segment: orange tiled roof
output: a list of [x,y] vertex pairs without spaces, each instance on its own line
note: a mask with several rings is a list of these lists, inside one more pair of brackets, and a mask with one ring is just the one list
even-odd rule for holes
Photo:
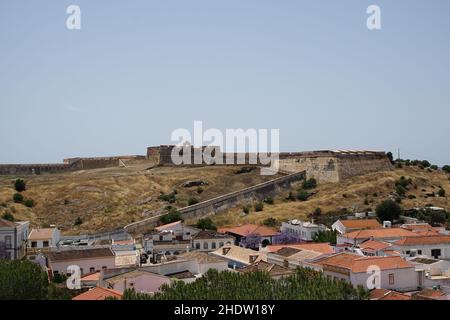
[[17,224],[8,220],[7,220],[0,218],[0,227],[4,227],[11,228],[15,227]]
[[250,234],[258,234],[261,236],[273,236],[279,233],[275,230],[269,227],[252,224],[247,224],[241,226],[229,228],[219,228],[218,231],[220,233],[231,233],[236,234],[240,236],[246,236]]
[[376,266],[380,268],[380,270],[388,270],[395,269],[412,268],[415,266],[404,259],[398,256],[382,257],[366,257],[351,253],[344,252],[320,260],[316,264],[323,265],[334,266],[350,270],[355,273],[366,272],[370,266]]
[[377,300],[412,300],[412,297],[408,295],[401,293],[393,291],[390,291],[389,293],[382,297]]
[[388,243],[387,242],[371,240],[368,240],[360,244],[359,245],[360,249],[365,250],[371,250],[376,251],[385,249],[390,247],[392,245]]
[[81,277],[80,281],[98,281],[100,277],[100,271],[96,271],[98,272],[89,273]]
[[71,299],[74,300],[104,300],[109,297],[118,298],[116,299],[121,299],[122,295],[121,293],[110,289],[100,287],[96,287],[81,294]]
[[341,223],[348,229],[378,229],[382,227],[382,225],[375,219],[359,219],[355,220],[340,220]]
[[429,236],[406,237],[399,240],[394,243],[395,245],[404,246],[414,245],[435,244],[439,244],[450,243],[450,235],[433,235]]
[[442,297],[447,295],[444,291],[431,289],[430,288],[426,288],[416,294],[423,297],[432,298],[437,298]]
[[417,236],[417,234],[411,231],[401,228],[383,228],[381,229],[377,229],[361,230],[348,233],[344,234],[343,237],[354,239],[382,238],[411,237]]
[[275,252],[281,249],[286,247],[298,249],[308,250],[317,252],[325,254],[333,254],[334,252],[333,247],[328,243],[299,243],[301,244],[297,244],[275,245],[271,245],[267,246],[268,252]]

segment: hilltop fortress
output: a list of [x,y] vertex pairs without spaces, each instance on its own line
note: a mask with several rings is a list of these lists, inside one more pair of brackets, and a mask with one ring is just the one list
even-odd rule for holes
[[[393,170],[393,167],[385,152],[373,151],[348,151],[340,150],[336,151],[324,150],[322,151],[298,152],[283,152],[279,153],[279,170],[283,173],[287,174],[305,171],[307,179],[314,178],[320,182],[338,182],[343,179],[372,172]],[[157,147],[149,147],[147,150],[147,158],[154,158],[160,166],[174,166],[171,156],[174,145],[162,145]],[[219,157],[223,159],[223,165],[227,165],[225,159],[229,155],[237,163],[238,156],[241,155],[245,162],[240,165],[252,165],[261,166],[258,160],[254,163],[250,163],[250,154],[234,154],[220,153]],[[201,150],[191,147],[191,161],[183,166],[204,166],[209,165],[204,162],[200,164],[195,164],[194,159],[194,155],[196,151],[201,152],[205,147]]]
[[[322,151],[300,152],[282,152],[278,154],[280,172],[286,174],[305,172],[307,178],[314,178],[321,182],[337,182],[347,178],[372,172],[392,170],[393,168],[385,152],[371,151],[335,151],[326,150]],[[123,164],[122,160],[151,160],[159,166],[174,166],[171,156],[174,145],[162,145],[160,146],[147,147],[147,155],[118,156],[110,157],[76,158],[66,159],[61,164],[8,164],[0,165],[0,175],[22,175],[63,173],[84,170],[117,167]],[[219,149],[215,148],[219,152],[218,156],[223,158],[230,157],[234,159],[233,165],[263,166],[256,157],[256,162],[251,161],[253,154],[221,153]],[[191,146],[191,161],[182,166],[208,166],[206,162],[195,163],[194,156],[196,152],[202,152],[205,147],[197,149]],[[240,156],[244,159],[243,163],[236,162]],[[228,165],[224,159],[223,164],[212,164],[215,165]],[[211,154],[215,156],[214,150]]]

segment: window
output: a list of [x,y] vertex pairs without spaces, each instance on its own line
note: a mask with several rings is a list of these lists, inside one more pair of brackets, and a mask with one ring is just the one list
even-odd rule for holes
[[221,241],[219,244],[219,247],[223,247],[224,245],[223,241],[222,243]]
[[418,250],[418,254],[421,255],[422,254],[422,250]]
[[200,243],[196,243],[195,246],[196,249],[200,249]]
[[32,241],[31,243],[31,247],[34,248],[38,247],[37,246],[37,242],[36,241]]
[[203,247],[203,249],[207,250],[208,248],[208,243],[206,242],[204,242]]
[[107,266],[102,266],[102,270],[106,270],[107,268]]
[[43,247],[49,247],[49,241],[43,241]]
[[432,256],[436,259],[438,259],[441,255],[441,249],[432,249],[431,252],[431,256]]
[[5,245],[7,249],[11,248],[12,246],[11,240],[11,236],[5,236]]
[[90,268],[90,273],[91,273],[95,272],[95,268],[93,267]]
[[389,274],[389,285],[394,285],[395,283],[394,274]]
[[216,249],[216,244],[217,243],[213,242],[211,247],[212,249]]

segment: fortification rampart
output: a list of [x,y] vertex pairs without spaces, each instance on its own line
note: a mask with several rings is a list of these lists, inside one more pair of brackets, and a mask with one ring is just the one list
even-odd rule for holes
[[[282,152],[278,154],[280,171],[290,173],[305,171],[308,178],[314,178],[321,182],[338,182],[349,177],[366,174],[371,172],[392,170],[393,168],[385,152],[369,151],[341,151],[321,150],[319,151],[295,152]],[[221,163],[214,163],[215,165],[240,164],[262,166],[258,158],[255,154],[221,153],[217,146],[214,151],[218,153],[218,157],[222,159]],[[165,145],[157,147],[149,147],[146,156],[156,158],[160,166],[174,166],[171,155],[174,147]],[[207,147],[197,148],[191,147],[189,162],[181,164],[185,166],[205,166],[209,164],[203,161],[195,163],[195,152],[202,152]],[[226,157],[235,160],[230,162],[226,161]],[[238,158],[245,161],[238,162]],[[183,156],[182,151],[179,156]],[[214,156],[215,152],[210,154]]]
[[[217,213],[222,212],[228,209],[236,206],[242,203],[261,200],[268,196],[274,196],[281,191],[288,189],[292,183],[303,180],[307,177],[305,172],[297,172],[292,174],[277,178],[254,186],[237,191],[208,200],[183,208],[179,210],[183,218],[195,218]],[[125,227],[126,232],[133,234],[142,234],[157,225],[162,215],[158,215],[147,219],[130,224]]]
[[64,173],[80,170],[86,170],[104,168],[116,167],[120,165],[120,160],[145,159],[145,156],[133,155],[129,155],[125,156],[105,157],[75,158],[64,159],[62,164],[57,164],[0,164],[0,175],[32,175]]

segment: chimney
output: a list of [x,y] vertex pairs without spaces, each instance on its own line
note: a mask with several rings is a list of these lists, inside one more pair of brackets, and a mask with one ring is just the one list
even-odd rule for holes
[[223,247],[222,250],[222,255],[226,255],[230,250],[232,248],[228,247]]

